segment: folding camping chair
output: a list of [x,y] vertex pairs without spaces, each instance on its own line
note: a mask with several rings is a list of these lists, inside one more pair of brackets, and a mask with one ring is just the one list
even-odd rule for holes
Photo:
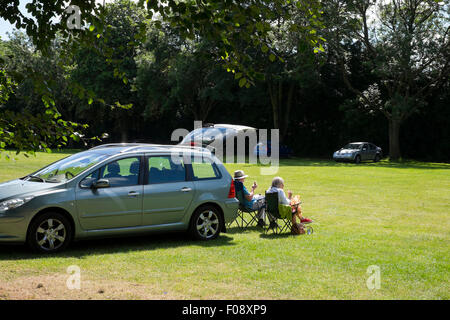
[[[237,226],[241,228],[245,228],[257,224],[258,220],[257,213],[258,215],[258,210],[254,210],[246,208],[240,203],[239,206],[236,219],[227,225],[229,227],[232,223],[236,222]],[[236,192],[236,197],[238,200],[243,199],[243,195],[238,195]]]
[[239,227],[244,228],[248,227],[254,224],[256,225],[258,220],[257,217],[258,210],[253,210],[246,208],[241,205],[239,205],[237,218],[235,219],[236,223]]
[[[271,215],[275,220],[277,222],[277,226],[274,228],[269,227],[265,229],[265,234],[270,230],[277,234],[279,234],[285,231],[291,231],[292,224],[291,219],[287,218],[282,218],[279,212],[278,205],[278,193],[275,192],[271,193],[265,193],[266,209],[266,213]],[[278,221],[282,222],[280,227],[278,224]]]

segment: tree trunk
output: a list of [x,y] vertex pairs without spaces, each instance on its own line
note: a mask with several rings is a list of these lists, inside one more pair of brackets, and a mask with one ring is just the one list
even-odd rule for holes
[[120,112],[119,117],[120,115],[119,123],[121,138],[121,142],[128,142],[128,127],[127,122],[128,118],[126,114],[124,113],[128,110],[120,110],[123,112]]
[[202,115],[201,118],[202,122],[206,122],[208,115],[215,103],[216,102],[212,99],[210,98],[206,98],[199,101]]
[[401,121],[397,119],[389,119],[389,156],[391,160],[397,160],[401,157],[400,148],[399,137]]
[[284,113],[284,121],[282,126],[283,126],[280,130],[280,141],[282,141],[286,135],[289,128],[290,120],[290,112],[292,108],[293,97],[294,93],[295,85],[294,83],[290,83],[289,86],[287,99],[285,112]]
[[279,118],[278,101],[277,97],[278,97],[276,88],[276,84],[273,84],[269,81],[268,85],[269,93],[271,101],[273,118],[273,124],[275,129],[278,129],[279,127]]
[[282,142],[286,135],[290,121],[290,113],[292,105],[295,88],[295,83],[289,83],[287,97],[285,92],[283,92],[283,83],[280,79],[280,81],[269,81],[268,85],[268,89],[272,107],[272,113],[273,117],[274,129],[279,129],[279,142]]
[[128,137],[127,133],[126,128],[122,127],[121,132],[121,142],[128,142]]

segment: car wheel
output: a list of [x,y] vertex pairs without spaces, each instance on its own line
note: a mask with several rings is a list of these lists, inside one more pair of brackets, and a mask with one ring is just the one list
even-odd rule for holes
[[374,162],[376,162],[380,161],[381,158],[379,154],[376,154],[375,159],[374,157]]
[[358,154],[355,158],[355,163],[358,164],[361,162],[361,156],[359,155]]
[[193,237],[198,240],[210,240],[214,239],[218,237],[220,233],[222,222],[222,218],[220,213],[218,209],[213,206],[202,206],[196,210],[193,216],[191,221],[190,232]]
[[72,239],[72,228],[70,223],[66,217],[59,213],[48,212],[33,220],[29,228],[27,238],[28,245],[35,251],[43,253],[54,253],[63,250],[68,246]]

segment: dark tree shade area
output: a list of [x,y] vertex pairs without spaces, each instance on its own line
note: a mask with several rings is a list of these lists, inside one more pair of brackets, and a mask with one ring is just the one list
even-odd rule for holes
[[[183,14],[171,15],[162,8],[160,17],[148,16],[149,9],[132,1],[118,0],[95,13],[102,17],[86,30],[91,35],[82,41],[69,42],[68,35],[56,30],[45,49],[36,44],[36,33],[15,31],[8,38],[0,41],[1,90],[0,101],[0,150],[7,148],[36,150],[36,145],[44,149],[62,146],[76,148],[100,143],[123,142],[176,143],[170,141],[172,130],[179,128],[193,129],[194,120],[212,123],[242,124],[259,128],[280,128],[281,143],[290,146],[299,157],[330,157],[334,151],[351,141],[370,141],[383,148],[385,155],[390,154],[392,159],[407,158],[430,161],[450,161],[449,5],[444,2],[395,0],[389,1],[340,0],[308,2],[318,13],[312,21],[299,1],[293,6],[272,7],[269,1],[255,1],[269,7],[271,14],[262,15],[261,25],[247,26],[245,19],[233,22],[233,27],[258,33],[265,31],[263,40],[236,36],[236,29],[230,29],[231,43],[199,25],[186,34],[186,8],[178,8]],[[26,134],[35,137],[32,142]]]

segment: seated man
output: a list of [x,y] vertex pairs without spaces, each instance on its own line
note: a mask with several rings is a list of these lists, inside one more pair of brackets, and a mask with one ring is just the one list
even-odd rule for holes
[[[284,180],[280,177],[275,177],[272,181],[272,186],[267,191],[267,193],[273,193],[277,192],[278,194],[278,200],[279,204],[287,205],[291,205],[292,192],[288,189],[288,197],[287,199],[284,190]],[[292,214],[292,225],[295,225],[297,217],[300,221],[300,223],[310,223],[313,221],[309,219],[302,217],[301,212],[301,208],[300,210],[296,210]]]
[[256,181],[254,182],[251,188],[253,191],[249,192],[244,185],[245,178],[248,177],[242,170],[238,170],[234,172],[234,176],[236,196],[240,203],[243,207],[249,210],[258,210],[257,219],[258,217],[258,226],[263,227],[265,224],[264,220],[265,216],[265,201],[264,196],[259,195],[255,195],[254,192],[257,187]]

